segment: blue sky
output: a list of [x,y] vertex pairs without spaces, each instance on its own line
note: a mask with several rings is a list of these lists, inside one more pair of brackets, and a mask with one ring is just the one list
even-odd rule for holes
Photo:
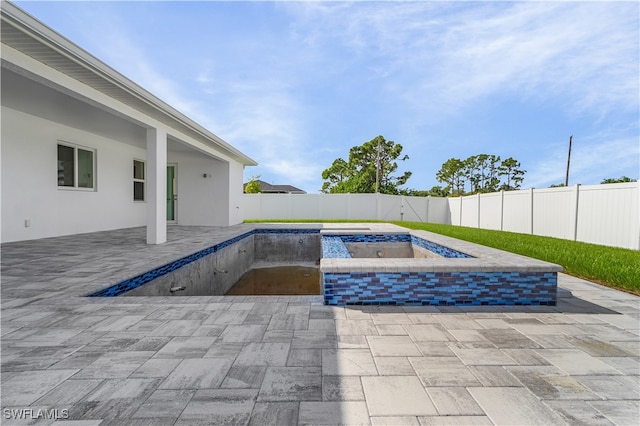
[[302,2],[145,2],[119,1],[101,2],[17,1],[17,5],[261,163],[245,170],[245,178],[257,175],[269,183],[294,185],[315,194],[322,186],[321,172],[339,157],[347,159],[349,148],[381,135],[402,145],[410,159],[399,164],[399,171],[413,171],[405,188],[428,189],[438,184],[434,176],[445,160],[483,153],[516,158],[527,172],[522,186],[542,188],[564,181],[569,135],[573,135],[570,184],[596,184],[606,177],[640,177],[639,119],[640,115],[639,2],[630,2]]

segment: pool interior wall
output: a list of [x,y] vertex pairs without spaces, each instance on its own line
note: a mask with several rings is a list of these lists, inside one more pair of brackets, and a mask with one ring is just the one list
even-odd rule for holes
[[270,266],[296,265],[317,267],[320,257],[320,236],[317,230],[313,232],[305,232],[251,233],[233,243],[200,258],[146,283],[120,294],[127,296],[195,296],[224,295],[249,269]]

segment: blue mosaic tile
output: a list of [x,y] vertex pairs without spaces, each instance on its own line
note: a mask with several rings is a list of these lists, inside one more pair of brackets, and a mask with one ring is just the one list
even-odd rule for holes
[[322,250],[322,258],[350,258],[352,257],[350,253],[347,249],[342,239],[338,236],[322,236],[321,240]]
[[324,290],[325,304],[342,306],[351,304],[431,305],[443,306],[458,305],[556,305],[557,276],[555,272],[540,273],[528,272],[463,272],[433,273],[427,272],[405,273],[371,273],[324,273]]
[[87,297],[114,297],[141,286],[159,277],[167,274],[177,269],[218,251],[235,243],[245,238],[258,234],[319,234],[320,229],[257,229],[237,236],[223,242],[214,245],[155,269],[134,277],[127,279],[107,288],[92,293]]

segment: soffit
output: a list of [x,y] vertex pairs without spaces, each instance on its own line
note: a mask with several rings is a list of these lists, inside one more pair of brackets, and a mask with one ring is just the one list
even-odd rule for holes
[[257,165],[255,161],[156,97],[60,35],[33,18],[14,5],[3,1],[2,10],[1,41],[5,44],[46,65],[57,70],[82,83],[149,116],[158,121],[218,150],[223,152],[245,165]]

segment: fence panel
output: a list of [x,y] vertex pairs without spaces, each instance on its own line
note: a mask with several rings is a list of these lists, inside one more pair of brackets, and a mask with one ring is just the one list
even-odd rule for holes
[[573,240],[575,235],[575,231],[576,199],[575,200],[576,187],[561,187],[557,188],[540,189],[534,190],[533,205],[533,234]]
[[504,193],[503,214],[503,223],[502,230],[517,233],[531,233],[532,225],[532,208],[531,204],[532,198],[532,190],[521,190],[519,191],[508,191]]
[[427,217],[426,221],[430,223],[447,224],[452,224],[453,220],[452,218],[454,214],[451,209],[451,201],[455,201],[455,199],[449,199],[442,197],[427,197],[428,204],[427,207]]
[[319,217],[322,211],[323,194],[307,194],[304,199],[296,196],[300,194],[287,194],[290,207],[289,219],[300,218],[317,219],[324,219],[324,217]]
[[428,219],[428,210],[431,197],[402,196],[403,211],[402,220],[416,222],[426,222]]
[[350,218],[349,210],[350,208],[350,194],[321,194],[322,208],[320,218],[325,219],[339,219]]
[[461,221],[460,226],[472,227],[477,228],[478,226],[479,199],[477,195],[472,195],[470,196],[462,197],[462,208]]
[[480,224],[480,228],[496,230],[501,230],[502,224],[502,205],[503,193],[501,192],[493,193],[481,194],[479,198],[480,207],[479,211],[480,217],[479,222]]
[[634,249],[640,249],[640,214],[639,209],[640,205],[638,183],[627,183],[625,184],[580,186],[577,225],[577,239],[581,241],[612,246]]

